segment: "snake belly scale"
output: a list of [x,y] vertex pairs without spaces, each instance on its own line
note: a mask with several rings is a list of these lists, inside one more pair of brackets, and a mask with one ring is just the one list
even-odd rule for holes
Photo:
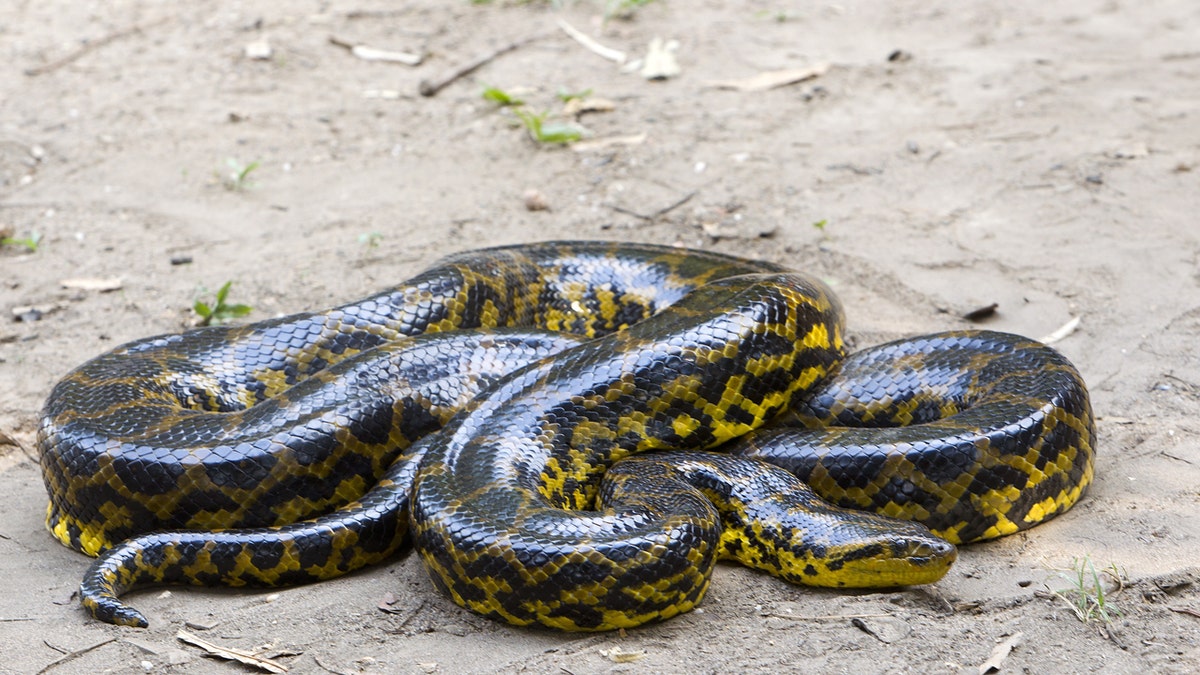
[[776,265],[712,253],[637,244],[554,242],[459,253],[398,287],[350,305],[243,326],[210,328],[132,342],[81,366],[56,385],[45,406],[38,441],[50,502],[46,524],[61,542],[97,558],[80,587],[83,604],[97,619],[146,626],[146,619],[117,596],[143,583],[286,585],[327,578],[383,560],[412,540],[435,584],[463,607],[508,622],[574,630],[607,630],[668,618],[700,603],[716,559],[731,558],[797,583],[851,588],[934,582],[947,570],[961,544],[1028,528],[1071,508],[1092,480],[1095,436],[1086,390],[1075,368],[1054,350],[1013,335],[968,331],[913,338],[845,355],[841,306],[824,284]]

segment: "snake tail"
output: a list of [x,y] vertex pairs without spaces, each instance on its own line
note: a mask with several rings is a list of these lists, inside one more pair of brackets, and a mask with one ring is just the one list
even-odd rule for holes
[[703,597],[719,550],[721,523],[714,507],[694,491],[657,486],[612,509],[592,510],[603,474],[615,462],[639,451],[658,448],[707,449],[752,430],[784,411],[795,393],[825,376],[844,353],[841,308],[824,285],[798,274],[757,274],[719,280],[698,288],[670,308],[622,331],[524,370],[484,394],[460,425],[431,444],[418,478],[413,506],[414,543],[433,579],[456,603],[480,614],[518,625],[536,624],[571,631],[611,630],[662,620],[691,609]]
[[80,587],[81,604],[95,619],[120,625],[146,627],[149,623],[142,613],[119,600],[121,595],[140,586],[163,584],[188,584],[205,586],[260,587],[292,586],[336,577],[384,561],[408,543],[411,487],[425,451],[420,443],[393,463],[380,481],[360,500],[321,517],[281,527],[236,529],[215,532],[191,531],[153,533],[129,539],[102,553],[87,570]]
[[943,577],[957,557],[956,548],[921,524],[829,505],[793,474],[771,464],[710,452],[674,452],[639,455],[619,462],[606,473],[599,503],[614,509],[634,495],[652,491],[648,479],[672,492],[697,491],[718,510],[723,527],[717,555],[800,585],[843,588],[882,588],[932,583]]

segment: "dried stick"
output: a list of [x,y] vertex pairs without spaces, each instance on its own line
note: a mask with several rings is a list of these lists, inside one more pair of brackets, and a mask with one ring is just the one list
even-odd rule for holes
[[75,51],[55,61],[37,67],[26,69],[25,74],[32,77],[52,72],[70,64],[94,50],[100,48],[118,40],[137,34],[166,22],[168,18],[163,18],[145,25],[135,25],[129,28],[112,33],[85,44]]
[[113,642],[118,638],[110,638],[94,644],[90,646],[67,653],[44,667],[38,671],[38,675],[41,675],[62,664],[70,661],[98,648]]
[[541,33],[512,42],[453,69],[440,77],[421,81],[418,88],[419,93],[426,97],[432,97],[448,86],[464,76],[468,75],[501,56],[527,44],[546,37],[549,33]]

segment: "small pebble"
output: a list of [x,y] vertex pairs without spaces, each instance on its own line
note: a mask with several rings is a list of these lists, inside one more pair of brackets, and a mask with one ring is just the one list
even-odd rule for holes
[[523,199],[525,207],[528,211],[542,211],[549,210],[549,205],[545,195],[536,189],[530,188],[523,193]]

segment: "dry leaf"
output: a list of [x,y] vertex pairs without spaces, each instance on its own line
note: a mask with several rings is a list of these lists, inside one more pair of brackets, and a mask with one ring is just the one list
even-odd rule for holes
[[185,631],[179,630],[176,636],[181,641],[201,648],[217,657],[233,660],[252,666],[271,673],[282,673],[289,672],[287,666],[266,658],[261,657],[247,651],[234,648],[222,647]]
[[619,646],[606,650],[601,649],[599,653],[615,663],[633,663],[645,657],[645,651],[628,652],[623,651]]
[[267,60],[271,58],[273,51],[271,47],[267,41],[264,39],[247,44],[244,48],[244,55],[248,58],[254,60]]
[[712,81],[707,84],[715,88],[732,89],[747,92],[763,91],[797,83],[816,78],[828,71],[829,63],[821,63],[807,68],[797,69],[790,69],[764,72],[746,79]]
[[979,307],[963,314],[962,318],[969,321],[977,322],[994,316],[997,312],[1000,303],[994,303]]
[[122,288],[122,283],[120,279],[115,277],[111,278],[72,278],[60,280],[60,284],[63,288],[107,292],[118,290]]
[[678,75],[681,71],[676,58],[675,53],[680,46],[677,40],[666,40],[656,37],[650,41],[647,54],[640,69],[640,75],[649,80],[663,80]]
[[1003,662],[1014,648],[1020,644],[1023,639],[1023,632],[1017,632],[1006,639],[994,647],[990,656],[984,663],[980,665],[978,671],[980,675],[984,675],[994,672],[998,672],[1001,668]]
[[610,112],[616,109],[615,102],[609,99],[593,97],[586,98],[572,98],[564,105],[563,114],[567,116],[573,116],[585,113],[602,112]]

